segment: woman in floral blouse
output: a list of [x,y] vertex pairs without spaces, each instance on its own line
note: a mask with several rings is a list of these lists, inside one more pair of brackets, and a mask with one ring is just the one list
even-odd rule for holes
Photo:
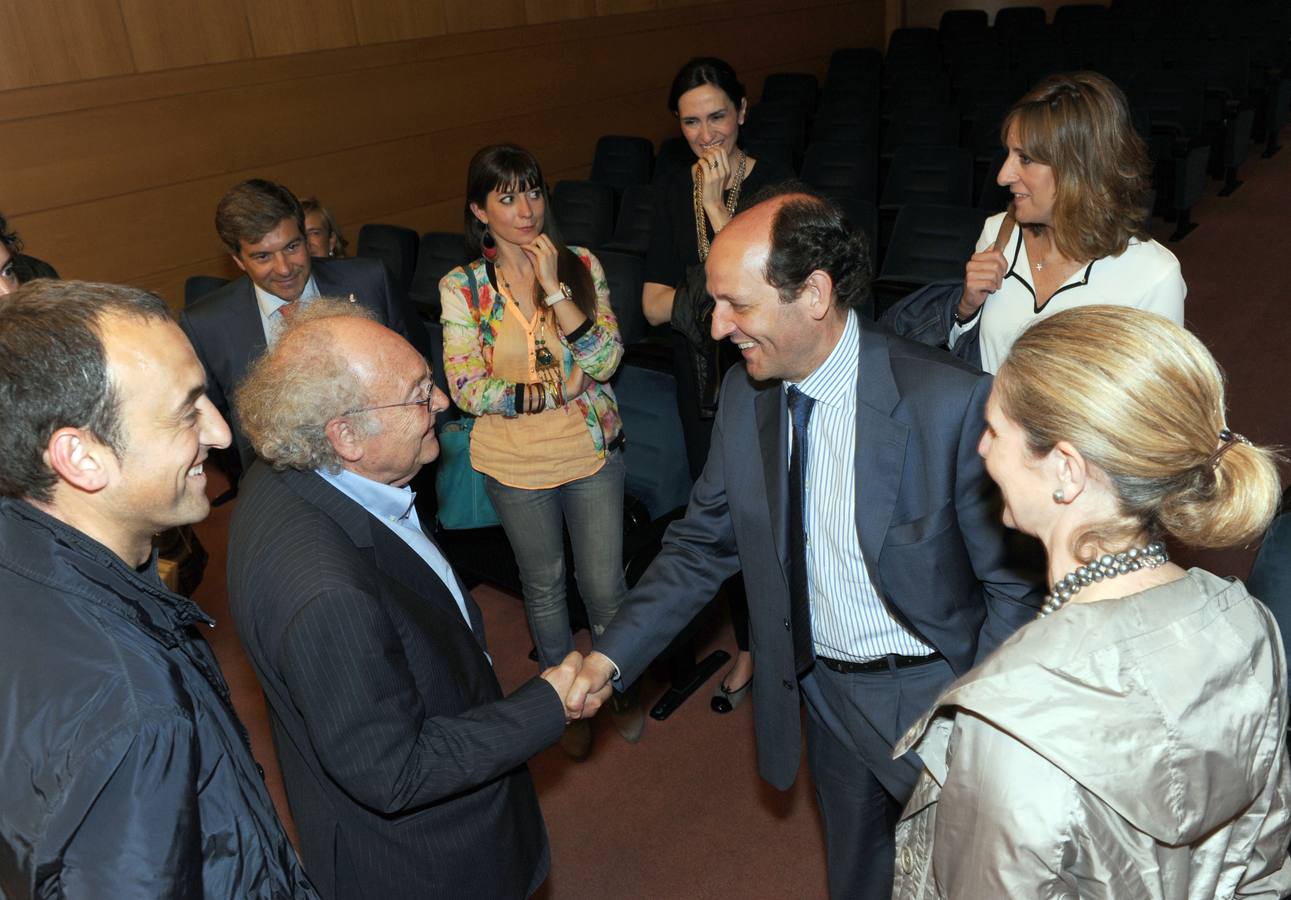
[[[469,164],[465,218],[467,247],[477,259],[448,273],[440,283],[446,373],[452,398],[461,409],[477,417],[471,436],[471,465],[485,476],[485,487],[507,534],[519,566],[527,617],[543,668],[558,665],[574,647],[566,605],[563,523],[571,537],[577,583],[588,612],[593,643],[612,619],[626,592],[622,561],[624,474],[621,423],[610,381],[624,351],[601,265],[586,249],[566,247],[555,227],[541,170],[532,155],[517,146],[499,145],[480,149]],[[630,741],[639,738],[643,724],[639,706],[617,696],[615,722]],[[573,723],[564,745],[575,758],[585,756],[590,745],[588,724]]]

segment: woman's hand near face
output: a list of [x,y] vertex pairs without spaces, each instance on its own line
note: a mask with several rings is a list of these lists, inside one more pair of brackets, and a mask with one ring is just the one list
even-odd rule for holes
[[983,304],[988,296],[1001,288],[1003,279],[1008,270],[1008,263],[1003,253],[991,248],[974,254],[966,265],[964,290],[959,303],[959,316],[965,319],[974,315]]
[[[546,297],[559,291],[560,283],[558,272],[558,252],[550,237],[541,233],[537,238],[521,247],[532,265],[536,278]],[[535,298],[536,304],[541,304],[543,298]]]
[[729,157],[725,147],[709,147],[694,165],[695,173],[702,169],[703,186],[702,191],[702,200],[706,213],[715,233],[725,226],[730,217],[725,208],[724,193],[732,176]]

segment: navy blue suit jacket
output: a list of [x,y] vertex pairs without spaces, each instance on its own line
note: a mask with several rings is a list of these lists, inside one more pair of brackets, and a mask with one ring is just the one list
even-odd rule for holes
[[[976,452],[991,378],[945,353],[900,338],[861,317],[856,434],[856,530],[868,570],[893,615],[947,658],[955,673],[962,673],[1035,614],[1041,597],[1026,577],[1008,566],[998,493]],[[773,785],[784,790],[793,782],[799,763],[801,736],[798,688],[790,629],[788,519],[788,416],[781,382],[755,383],[741,365],[729,371],[724,382],[707,464],[694,488],[686,515],[669,528],[660,554],[635,587],[596,647],[614,660],[629,684],[715,593],[724,580],[742,568],[748,597],[751,647],[755,660],[753,695],[760,772]]]

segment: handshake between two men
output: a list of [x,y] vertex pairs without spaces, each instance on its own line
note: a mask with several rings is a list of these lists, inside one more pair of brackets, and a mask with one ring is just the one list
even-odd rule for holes
[[593,717],[612,694],[616,667],[608,657],[595,651],[585,656],[574,650],[558,665],[544,670],[541,675],[556,691],[565,707],[565,717],[567,722]]

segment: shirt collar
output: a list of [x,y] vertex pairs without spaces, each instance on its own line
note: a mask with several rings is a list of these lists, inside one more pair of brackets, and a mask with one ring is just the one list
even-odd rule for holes
[[345,469],[332,473],[321,468],[316,470],[317,474],[373,515],[384,521],[393,522],[403,522],[411,518],[416,521],[412,506],[416,495],[409,486],[397,487],[372,480]]
[[[263,317],[269,319],[283,306],[290,302],[276,296],[264,290],[253,282],[253,287],[258,307]],[[300,299],[303,301],[313,299],[319,295],[313,274],[311,273],[303,290]]]
[[[859,328],[855,312],[848,309],[844,330],[835,346],[823,363],[802,381],[793,386],[816,401],[832,407],[843,407],[854,393],[858,370]],[[791,384],[786,382],[786,390]]]

